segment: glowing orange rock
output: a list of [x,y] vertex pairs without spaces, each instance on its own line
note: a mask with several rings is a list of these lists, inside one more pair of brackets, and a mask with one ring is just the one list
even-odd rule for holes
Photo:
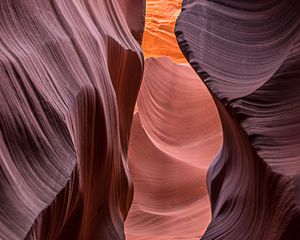
[[178,46],[176,38],[174,33],[175,21],[181,10],[181,0],[148,0],[146,4],[146,26],[143,39],[142,45],[145,57],[145,58],[150,57],[168,56],[172,58],[175,62],[180,63],[186,62],[184,57]]

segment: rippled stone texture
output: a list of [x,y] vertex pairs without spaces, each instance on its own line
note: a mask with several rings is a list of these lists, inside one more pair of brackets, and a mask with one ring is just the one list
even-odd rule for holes
[[300,156],[298,150],[300,143],[300,99],[299,95],[300,89],[300,2],[296,0],[288,1],[202,1],[190,0],[184,1],[182,12],[177,21],[176,31],[177,39],[183,52],[190,63],[212,93],[218,108],[222,123],[224,138],[222,151],[209,168],[207,180],[212,209],[212,221],[202,239],[272,239],[284,239],[288,240],[300,238]]
[[0,159],[0,238],[5,240],[30,239],[124,239],[123,223],[132,200],[132,183],[128,172],[126,160],[131,121],[135,103],[142,75],[143,59],[139,43],[142,37],[144,18],[144,2],[137,0],[70,1],[10,0],[1,0],[0,5],[0,99],[1,103],[0,112]]
[[183,55],[178,46],[174,32],[175,22],[178,15],[180,13],[182,0],[146,0],[146,19],[145,30],[142,45],[145,57],[162,57],[167,56],[172,58],[175,62],[180,63],[185,63],[186,61]]
[[210,212],[205,180],[207,169],[211,161],[216,155],[221,145],[221,127],[216,108],[208,91],[190,66],[176,64],[168,58],[148,58],[145,62],[144,76],[137,103],[138,110],[134,117],[129,150],[129,168],[132,175],[135,191],[133,203],[126,221],[126,236],[128,240],[143,240],[195,239],[203,234],[210,220]]

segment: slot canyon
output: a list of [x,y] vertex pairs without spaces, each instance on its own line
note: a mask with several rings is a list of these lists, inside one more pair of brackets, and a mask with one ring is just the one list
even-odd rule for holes
[[0,197],[0,240],[197,240],[300,240],[300,131],[300,58],[300,2],[296,0],[269,0],[263,1],[227,0],[0,0]]

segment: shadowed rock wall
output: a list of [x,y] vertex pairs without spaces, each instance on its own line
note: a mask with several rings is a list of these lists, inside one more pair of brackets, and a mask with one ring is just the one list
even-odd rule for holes
[[125,239],[123,224],[132,201],[133,191],[126,161],[131,121],[143,71],[143,58],[140,44],[143,30],[145,5],[144,1],[105,0],[101,1],[78,1],[2,0],[0,4],[0,102],[0,145],[0,238],[5,240],[18,239]]
[[299,203],[299,189],[300,157],[299,153],[300,129],[299,115],[300,105],[299,97],[300,87],[300,1],[202,1],[190,0],[183,2],[182,12],[177,20],[176,33],[178,42],[187,59],[209,89],[216,102],[223,127],[224,142],[221,154],[213,161],[208,173],[207,182],[212,208],[212,221],[202,239],[296,239],[300,237],[299,225],[300,221]]

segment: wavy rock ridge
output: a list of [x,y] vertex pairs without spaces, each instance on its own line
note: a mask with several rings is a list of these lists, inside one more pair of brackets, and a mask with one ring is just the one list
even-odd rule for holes
[[133,203],[126,221],[126,236],[128,240],[145,240],[194,239],[199,238],[206,228],[210,220],[209,202],[205,182],[206,172],[211,161],[215,156],[221,145],[221,130],[216,108],[207,90],[199,80],[197,75],[190,66],[176,64],[168,58],[147,58],[145,62],[144,76],[137,103],[138,110],[134,117],[133,121],[129,151],[129,168],[132,175],[135,190]]
[[0,239],[10,239],[124,239],[123,223],[132,200],[132,183],[128,172],[126,160],[131,121],[135,103],[143,71],[143,58],[139,43],[142,36],[144,20],[144,1],[130,0],[76,1],[5,0],[0,2],[0,72],[0,97],[1,105],[0,114],[1,140],[0,159]]
[[185,56],[211,92],[217,105],[223,128],[224,140],[222,151],[210,167],[207,180],[212,209],[212,220],[202,239],[284,239],[288,240],[300,238],[299,224],[300,220],[300,194],[299,189],[300,157],[297,150],[300,142],[299,104],[300,54],[300,1],[258,1],[249,3],[244,1],[204,1],[184,1],[182,12],[177,20],[176,33],[178,42]]
[[183,239],[198,239],[204,232],[210,220],[209,200],[204,179],[209,165],[216,155],[222,145],[222,136],[221,127],[214,103],[207,90],[193,70],[187,63],[177,44],[174,32],[175,20],[180,11],[181,1],[168,0],[160,1],[148,0],[146,7],[146,21],[142,47],[146,57],[144,74],[133,122],[129,150],[129,169],[133,179],[134,187],[134,197],[125,226],[127,240],[160,240]]

